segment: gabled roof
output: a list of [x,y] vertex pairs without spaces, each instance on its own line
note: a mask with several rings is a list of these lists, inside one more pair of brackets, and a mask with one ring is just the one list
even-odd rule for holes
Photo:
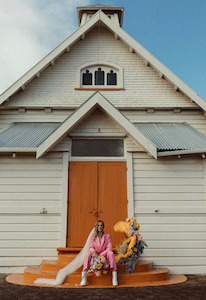
[[90,18],[85,24],[81,26],[69,37],[64,41],[49,54],[36,65],[16,82],[0,96],[0,105],[11,96],[21,89],[24,89],[26,84],[35,78],[40,76],[40,73],[66,51],[69,52],[71,46],[77,42],[81,38],[97,24],[101,21],[109,30],[113,32],[115,36],[121,39],[125,44],[129,46],[131,50],[140,56],[144,59],[146,64],[148,64],[158,72],[166,79],[174,85],[175,89],[178,89],[182,92],[198,105],[206,112],[206,102],[198,95],[187,85],[158,60],[136,41],[130,36],[119,26],[118,26],[111,21],[109,17],[100,10]]
[[156,146],[141,133],[139,129],[138,129],[120,112],[104,97],[98,92],[96,92],[87,100],[66,119],[62,123],[37,149],[37,153],[36,158],[38,158],[42,156],[58,143],[78,124],[90,114],[98,107],[116,123],[117,123],[120,128],[125,132],[139,145],[139,144],[148,152],[155,158],[157,158],[157,150]]

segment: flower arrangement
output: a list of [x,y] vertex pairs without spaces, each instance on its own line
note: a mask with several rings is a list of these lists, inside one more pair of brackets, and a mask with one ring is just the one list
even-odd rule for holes
[[98,277],[102,275],[103,274],[107,274],[107,270],[105,270],[109,268],[109,263],[104,256],[97,256],[93,258],[92,259],[90,265],[90,270],[89,268],[88,273],[90,272],[94,272],[97,277],[98,275]]
[[143,252],[145,247],[148,247],[146,243],[143,241],[142,237],[138,232],[139,228],[140,228],[139,224],[136,223],[136,219],[134,216],[132,219],[128,218],[127,217],[126,222],[121,221],[117,223],[114,227],[115,231],[123,232],[125,235],[125,239],[121,244],[117,246],[117,254],[116,259],[117,263],[122,264],[127,264],[126,271],[126,273],[130,273],[134,271],[136,263],[137,263],[140,256]]

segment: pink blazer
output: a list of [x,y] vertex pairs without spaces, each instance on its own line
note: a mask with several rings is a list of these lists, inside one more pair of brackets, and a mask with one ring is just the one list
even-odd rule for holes
[[91,237],[89,245],[89,250],[91,254],[95,251],[96,251],[98,255],[105,256],[110,251],[112,251],[112,246],[110,236],[110,234],[105,233],[104,232],[101,240],[101,244],[97,235],[94,241],[93,236]]

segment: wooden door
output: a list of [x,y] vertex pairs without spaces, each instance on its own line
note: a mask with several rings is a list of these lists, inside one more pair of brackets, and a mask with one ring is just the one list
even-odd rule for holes
[[87,237],[89,233],[98,219],[102,219],[105,223],[105,231],[111,234],[112,243],[114,247],[121,239],[120,235],[114,232],[113,227],[116,222],[120,220],[125,220],[127,216],[127,200],[126,177],[126,163],[120,162],[70,162],[69,175],[69,186],[68,209],[68,228],[67,247],[82,247],[85,243]]
[[88,234],[94,225],[96,221],[96,216],[94,215],[97,204],[97,162],[70,162],[69,173],[69,181],[68,214],[67,247],[81,247],[85,244],[86,238]]
[[114,247],[121,242],[119,241],[125,237],[120,233],[116,233],[113,228],[116,223],[121,220],[125,221],[127,217],[127,195],[126,172],[126,163],[122,162],[99,162],[99,199],[98,203],[99,219],[102,219],[105,223],[105,231],[111,235],[111,240]]

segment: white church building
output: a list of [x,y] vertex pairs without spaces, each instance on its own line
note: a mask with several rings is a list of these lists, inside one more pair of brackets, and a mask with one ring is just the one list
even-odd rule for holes
[[168,267],[173,274],[185,274],[206,273],[206,159],[206,102],[181,80],[122,29],[123,7],[96,5],[77,8],[79,28],[0,96],[0,273],[22,272],[26,267],[39,265],[43,259],[55,260],[58,247],[78,250],[83,246],[88,234],[98,219],[105,220],[105,231],[110,233],[114,247],[123,236],[114,233],[113,227],[116,222],[135,215],[140,226],[140,231],[149,247],[144,252],[143,259],[153,260],[155,267]]

